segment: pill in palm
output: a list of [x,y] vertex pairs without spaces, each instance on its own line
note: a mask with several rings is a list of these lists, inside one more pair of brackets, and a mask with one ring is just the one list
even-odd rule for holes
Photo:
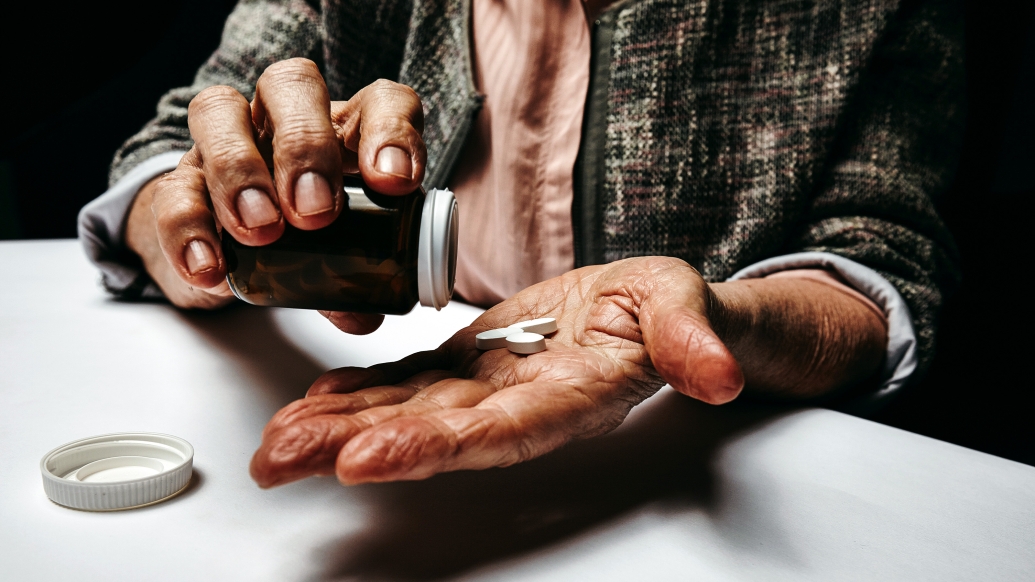
[[519,328],[525,332],[546,335],[556,332],[558,328],[555,318],[547,317],[524,321],[511,325],[510,328]]
[[506,346],[511,352],[519,354],[533,354],[546,350],[545,338],[541,335],[537,333],[522,332],[509,335],[505,337]]
[[517,334],[523,332],[522,328],[512,327],[489,330],[478,334],[475,337],[476,348],[482,350],[492,350],[507,347],[506,336]]

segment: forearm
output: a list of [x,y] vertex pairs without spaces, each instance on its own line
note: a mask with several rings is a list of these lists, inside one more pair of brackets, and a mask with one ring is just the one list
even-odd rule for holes
[[207,87],[219,85],[232,87],[250,99],[253,95],[255,82],[265,68],[279,61],[299,56],[319,59],[322,54],[322,35],[318,11],[305,0],[255,0],[247,2],[238,2],[226,21],[220,43],[211,57],[200,66],[191,85],[172,89],[157,102],[156,117],[123,144],[115,154],[109,178],[111,185],[145,160],[168,151],[187,151],[194,145],[186,122],[188,106],[195,96]]
[[794,399],[816,397],[843,390],[873,377],[885,356],[887,333],[884,322],[860,301],[827,285],[810,280],[773,278],[743,280],[710,284],[714,299],[708,315],[716,332],[736,358],[744,374],[748,393]]

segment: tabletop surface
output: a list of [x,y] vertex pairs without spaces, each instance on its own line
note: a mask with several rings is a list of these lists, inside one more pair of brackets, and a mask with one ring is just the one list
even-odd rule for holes
[[[1031,580],[1035,567],[1035,468],[827,410],[703,405],[666,389],[637,408],[623,426],[607,436],[575,443],[541,459],[510,468],[442,475],[419,482],[342,487],[332,478],[314,478],[264,492],[249,479],[247,467],[265,423],[278,408],[302,396],[312,380],[329,368],[389,361],[438,344],[478,315],[478,309],[453,302],[441,312],[419,308],[405,317],[389,317],[381,330],[363,338],[341,334],[314,312],[238,306],[213,313],[185,313],[159,303],[118,303],[107,298],[75,241],[0,242],[0,551],[0,576],[5,580],[273,580],[932,580]],[[126,512],[94,513],[66,509],[47,501],[38,466],[45,452],[68,441],[98,434],[131,431],[162,432],[183,437],[195,446],[195,479],[185,493],[165,503]]]

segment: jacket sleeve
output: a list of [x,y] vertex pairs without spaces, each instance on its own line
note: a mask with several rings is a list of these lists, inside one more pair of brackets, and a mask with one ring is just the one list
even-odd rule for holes
[[173,89],[161,98],[157,107],[157,115],[123,145],[116,153],[109,172],[109,186],[113,186],[130,171],[148,159],[168,152],[189,150],[193,145],[187,125],[187,108],[191,100],[204,88],[215,85],[226,85],[236,89],[249,99],[253,96],[255,83],[264,70],[273,63],[292,57],[305,57],[321,62],[323,36],[320,13],[304,0],[244,0],[239,2],[227,20],[219,47],[199,70],[190,86]]
[[907,305],[916,335],[918,362],[914,379],[921,376],[931,361],[939,312],[944,300],[960,283],[959,257],[951,235],[937,214],[938,200],[950,187],[962,142],[964,110],[962,19],[953,3],[928,2],[920,6],[907,4],[900,8],[897,21],[889,25],[846,108],[831,156],[810,204],[807,219],[790,247],[791,252],[823,252],[841,255],[871,268],[892,283]]
[[322,40],[319,13],[303,0],[241,0],[227,20],[219,47],[200,69],[190,86],[173,89],[160,99],[156,116],[118,150],[110,167],[108,190],[80,210],[78,222],[79,239],[88,258],[100,271],[102,284],[108,292],[121,299],[162,299],[163,294],[144,269],[139,259],[126,247],[124,237],[127,218],[138,190],[152,178],[175,168],[182,154],[193,146],[187,123],[187,109],[191,99],[207,86],[229,85],[251,99],[256,81],[268,65],[286,58],[304,56],[318,60]]

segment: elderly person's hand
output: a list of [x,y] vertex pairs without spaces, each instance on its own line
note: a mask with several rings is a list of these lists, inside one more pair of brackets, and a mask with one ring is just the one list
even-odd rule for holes
[[[224,304],[233,298],[225,281],[226,263],[220,249],[219,226],[245,245],[265,245],[279,239],[288,223],[306,231],[328,226],[343,210],[342,174],[359,172],[374,190],[389,195],[409,194],[422,183],[427,155],[422,139],[423,113],[420,99],[409,87],[381,80],[363,89],[347,102],[331,102],[323,79],[315,64],[305,59],[293,59],[270,66],[257,81],[253,102],[226,86],[206,88],[192,100],[189,109],[189,128],[195,144],[174,171],[148,183],[137,196],[127,224],[127,245],[141,257],[147,271],[176,306],[210,308]],[[326,314],[342,330],[359,333],[373,331],[384,317],[376,315]]]
[[[709,285],[687,263],[673,258],[647,257],[579,269],[529,288],[493,308],[434,351],[419,353],[396,363],[330,371],[315,382],[307,397],[284,408],[269,423],[251,465],[252,476],[263,488],[310,476],[335,474],[343,484],[426,478],[439,472],[510,465],[539,456],[571,440],[606,433],[619,425],[631,409],[667,382],[684,394],[715,404],[733,400],[747,383],[754,390],[803,398],[841,388],[873,372],[882,359],[885,339],[884,323],[858,301],[823,284],[804,280],[766,279]],[[483,352],[475,349],[475,334],[538,317],[555,317],[559,327],[543,352],[523,357],[502,349]]]

